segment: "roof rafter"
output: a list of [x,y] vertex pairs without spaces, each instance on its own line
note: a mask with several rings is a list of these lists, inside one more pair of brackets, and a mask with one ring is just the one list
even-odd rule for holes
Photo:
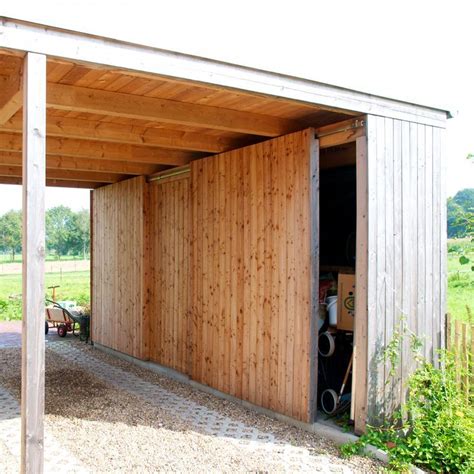
[[[72,188],[95,189],[110,183],[100,182],[74,181],[65,180],[57,179],[46,179],[46,186],[65,187]],[[0,184],[22,185],[22,177],[0,176]]]
[[22,79],[21,66],[19,65],[17,69],[17,73],[3,79],[0,89],[0,125],[2,125],[18,112],[22,106],[23,95],[22,86]]
[[[202,154],[189,152],[152,147],[148,147],[114,143],[75,139],[51,137],[47,140],[46,154],[54,155],[91,158],[102,160],[130,161],[137,163],[146,163],[160,165],[168,165],[175,166],[187,164],[194,158],[202,157]],[[14,133],[0,133],[0,151],[7,151],[20,152],[22,148],[22,142],[21,135]]]
[[187,125],[272,137],[298,130],[302,127],[298,122],[293,120],[217,107],[134,95],[59,84],[48,84],[47,105],[62,110],[102,114],[111,116]]
[[[89,171],[135,175],[148,175],[160,171],[164,168],[159,165],[125,162],[123,161],[99,160],[92,158],[80,158],[56,155],[47,155],[46,160],[46,169],[54,169],[84,171]],[[0,165],[22,166],[22,157],[20,152],[0,152]]]
[[[49,169],[46,173],[46,178],[58,179],[66,181],[83,181],[107,183],[114,183],[127,178],[127,175],[112,173],[102,173],[83,171],[60,170],[54,169]],[[18,166],[0,165],[0,176],[22,177],[22,167]]]
[[[64,117],[58,117],[47,114],[47,135],[51,137],[59,137],[85,139],[146,146],[150,146],[188,150],[210,153],[218,153],[237,148],[248,143],[248,138],[236,139],[230,139],[193,132],[187,132],[162,128],[154,128],[134,125],[120,124],[108,122]],[[22,120],[20,114],[17,114],[2,125],[0,123],[0,130],[16,133],[22,133]]]

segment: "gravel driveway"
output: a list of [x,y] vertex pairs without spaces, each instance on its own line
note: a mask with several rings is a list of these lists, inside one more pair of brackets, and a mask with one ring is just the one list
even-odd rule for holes
[[[186,385],[116,358],[68,337],[65,341],[51,340],[47,341],[46,362],[45,472],[143,472],[166,471],[193,472],[299,472],[378,472],[381,468],[380,464],[366,458],[356,457],[346,460],[339,457],[337,449],[329,442],[314,435],[248,410],[237,404],[197,391]],[[0,472],[18,472],[19,432],[20,355],[19,347],[2,347],[0,343]]]

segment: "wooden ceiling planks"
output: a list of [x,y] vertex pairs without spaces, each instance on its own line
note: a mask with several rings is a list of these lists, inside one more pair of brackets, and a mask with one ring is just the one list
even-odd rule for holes
[[[281,98],[248,93],[183,80],[160,77],[144,73],[108,69],[104,67],[81,64],[50,58],[47,65],[48,94],[47,129],[47,167],[54,175],[57,182],[70,180],[75,172],[78,182],[94,183],[86,173],[109,174],[114,180],[139,174],[148,174],[173,166],[181,166],[203,156],[225,152],[311,126],[328,125],[351,116]],[[22,57],[6,51],[0,51],[0,125],[0,166],[21,166],[21,137],[22,125],[21,94],[7,90],[7,85],[19,82]],[[1,182],[14,177],[0,176]]]

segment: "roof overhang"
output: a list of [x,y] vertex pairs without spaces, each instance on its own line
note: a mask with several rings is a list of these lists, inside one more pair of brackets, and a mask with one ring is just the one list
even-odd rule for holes
[[362,114],[371,114],[443,127],[452,114],[448,111],[382,97],[322,83],[197,57],[86,34],[0,17],[0,48],[35,52],[58,58],[159,75],[165,77],[174,78],[288,99],[332,108],[339,111],[350,111]]
[[91,35],[0,17],[0,183],[20,183],[22,174],[22,80],[23,56],[27,53],[42,54],[47,58],[46,175],[48,185],[94,188],[140,175],[152,175],[174,167],[185,166],[192,160],[235,149],[267,139],[310,127],[314,128],[321,139],[321,148],[348,143],[355,138],[367,114],[443,128],[450,114],[446,111],[381,97],[313,81]]

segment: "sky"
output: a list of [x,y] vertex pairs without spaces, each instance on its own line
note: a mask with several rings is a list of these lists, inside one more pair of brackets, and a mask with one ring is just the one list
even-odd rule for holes
[[[474,164],[465,159],[468,153],[474,153],[474,37],[472,33],[472,2],[455,0],[450,1],[424,0],[373,1],[265,0],[214,1],[210,0],[161,2],[150,0],[56,0],[28,1],[0,2],[0,16],[8,16],[128,41],[310,79],[380,95],[448,109],[456,115],[448,121],[447,147],[448,169],[446,178],[448,195],[452,196],[460,189],[474,186]],[[63,204],[77,210],[89,206],[89,191],[73,190],[47,188],[47,207]],[[21,189],[17,186],[0,186],[0,214],[11,208],[21,208]]]

